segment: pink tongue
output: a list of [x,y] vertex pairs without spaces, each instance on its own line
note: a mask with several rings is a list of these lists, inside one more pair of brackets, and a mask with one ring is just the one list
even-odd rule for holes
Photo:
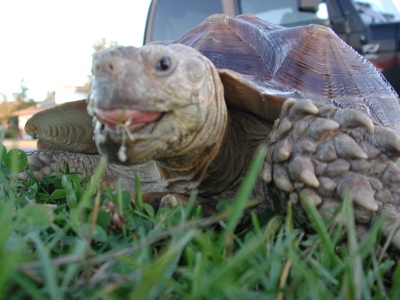
[[95,114],[102,123],[106,123],[109,125],[115,125],[119,123],[124,124],[130,121],[129,125],[132,125],[146,123],[151,123],[157,120],[162,116],[163,112],[150,112],[142,111],[131,109],[99,109],[95,108]]

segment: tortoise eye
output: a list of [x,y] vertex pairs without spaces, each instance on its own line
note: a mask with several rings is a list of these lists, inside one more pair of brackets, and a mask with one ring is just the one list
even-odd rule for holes
[[163,57],[157,61],[156,65],[156,69],[159,71],[166,71],[170,68],[171,62],[169,57]]

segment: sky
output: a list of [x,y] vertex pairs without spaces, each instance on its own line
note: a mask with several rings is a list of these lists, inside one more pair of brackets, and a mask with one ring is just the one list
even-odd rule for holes
[[150,0],[115,0],[111,1],[97,0],[70,0],[66,1],[52,0],[5,0],[0,2],[0,93],[5,94],[8,100],[13,100],[12,93],[19,91],[20,79],[24,79],[28,88],[28,96],[36,101],[41,101],[45,99],[48,91],[52,91],[63,86],[81,86],[85,84],[91,69],[91,56],[94,51],[93,44],[105,37],[109,41],[115,41],[122,45],[142,46],[144,28]]

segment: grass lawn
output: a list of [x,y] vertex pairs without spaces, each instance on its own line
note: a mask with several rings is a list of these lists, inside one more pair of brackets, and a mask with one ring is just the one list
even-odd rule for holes
[[[380,223],[375,224],[361,242],[356,239],[352,205],[348,201],[344,201],[339,224],[333,226],[331,220],[323,220],[306,198],[302,200],[314,231],[294,227],[293,212],[289,204],[287,216],[280,216],[268,211],[261,215],[252,214],[246,223],[242,220],[243,213],[249,202],[248,196],[257,175],[263,153],[258,156],[233,204],[222,203],[220,213],[210,218],[201,218],[201,207],[195,207],[191,201],[186,207],[163,208],[155,212],[152,207],[140,201],[140,193],[136,205],[131,202],[129,194],[119,189],[115,191],[97,185],[101,175],[101,166],[93,178],[81,180],[77,175],[64,170],[59,178],[51,177],[38,181],[32,178],[27,182],[19,182],[14,172],[26,168],[26,153],[16,150],[8,150],[0,147],[0,299],[400,299],[400,266],[386,254],[387,245],[380,244]],[[122,228],[114,228],[123,219]]]

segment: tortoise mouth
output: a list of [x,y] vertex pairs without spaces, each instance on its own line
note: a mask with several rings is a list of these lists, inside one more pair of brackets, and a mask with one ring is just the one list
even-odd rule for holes
[[105,127],[109,131],[116,133],[123,129],[127,129],[132,132],[139,130],[147,125],[155,122],[159,120],[166,112],[152,111],[144,111],[133,109],[124,109],[120,108],[114,109],[104,109],[96,108],[94,111],[96,117]]
[[95,127],[95,141],[100,153],[106,156],[110,162],[119,163],[125,165],[139,164],[150,160],[155,150],[159,149],[162,144],[161,140],[166,136],[165,126],[159,124],[163,119],[164,116],[169,115],[168,111],[163,112],[157,111],[144,111],[133,109],[104,109],[94,108],[94,114],[97,119]]

